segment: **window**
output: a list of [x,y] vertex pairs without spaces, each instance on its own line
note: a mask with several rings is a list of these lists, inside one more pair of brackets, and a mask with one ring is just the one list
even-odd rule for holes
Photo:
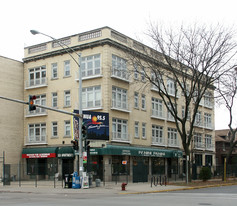
[[195,126],[201,126],[202,121],[201,118],[201,112],[199,111],[198,110],[195,116],[195,123],[194,121]]
[[127,69],[126,60],[117,56],[113,55],[112,56],[112,76],[118,77],[119,79],[128,80],[128,73]]
[[139,108],[139,95],[136,91],[134,94],[134,106],[135,108]]
[[152,125],[152,143],[155,144],[159,145],[163,144],[163,127],[161,126],[156,125]]
[[143,93],[142,96],[141,102],[142,104],[142,109],[145,110],[146,108],[146,97]]
[[58,105],[58,99],[57,92],[53,92],[52,95],[52,107],[57,107]]
[[65,136],[67,137],[71,136],[71,129],[70,120],[66,120],[68,121],[64,121],[64,132],[65,130],[64,135]]
[[139,79],[139,75],[138,68],[137,64],[134,64],[134,79],[137,80]]
[[101,104],[101,86],[93,86],[95,87],[91,87],[83,88],[82,91],[82,106],[83,110],[85,108],[90,108],[103,106]]
[[163,105],[162,100],[154,98],[152,98],[152,116],[162,118],[163,116]]
[[202,154],[195,154],[195,162],[196,166],[202,166]]
[[39,67],[34,68],[30,69],[29,70],[29,86],[37,86],[46,84],[46,66],[41,66]]
[[66,77],[70,76],[70,61],[68,60],[66,61],[64,61],[64,77]]
[[197,150],[197,148],[202,148],[202,134],[200,133],[194,133],[194,146]]
[[171,114],[174,113],[170,111],[173,111],[172,105],[168,102],[167,105],[168,106],[167,111],[167,120],[174,121],[174,116]]
[[145,73],[144,68],[142,68],[141,75],[141,81],[144,82],[145,82]]
[[114,118],[112,120],[112,140],[124,141],[128,141],[129,140],[128,137],[128,129],[127,120],[123,120]]
[[101,61],[100,54],[98,54],[94,55],[85,57],[82,57],[81,66],[82,73],[82,77],[87,77],[99,75],[101,72]]
[[175,89],[176,91],[175,86],[175,81],[171,79],[168,78],[167,81],[167,91],[169,95],[174,96],[175,96]]
[[164,86],[162,76],[161,74],[152,72],[151,75],[152,82],[154,82],[152,85],[152,89],[156,90],[156,91],[158,90],[159,92],[159,89],[162,90],[164,89]]
[[41,123],[37,124],[29,124],[28,127],[28,134],[29,136],[28,143],[46,143],[46,123]]
[[204,114],[204,124],[205,128],[212,128],[212,118],[211,114],[205,113]]
[[205,148],[208,149],[212,149],[212,136],[207,134],[205,136]]
[[[185,106],[182,106],[182,118],[186,117],[185,116]],[[190,120],[191,116],[190,118],[190,110],[188,108],[187,120]]]
[[212,97],[211,99],[212,95],[210,92],[207,92],[204,96],[204,106],[210,108],[214,107],[213,106],[212,101]]
[[145,139],[146,139],[146,123],[142,123],[142,138]]
[[64,91],[64,107],[70,107],[71,106],[71,102],[70,91]]
[[113,86],[112,89],[112,107],[124,110],[128,110],[127,95],[127,90],[116,87]]
[[178,146],[177,131],[177,129],[172,128],[168,128],[168,146]]
[[139,138],[139,122],[135,122],[135,127],[134,125],[135,132],[134,130],[135,136],[135,138]]
[[58,123],[56,122],[52,122],[52,137],[58,137]]
[[[44,94],[42,95],[37,95],[35,100],[34,103],[39,105],[46,106],[46,95]],[[39,114],[46,113],[46,109],[38,107],[36,107],[36,110],[30,111],[30,114]]]
[[51,76],[52,74],[51,78],[54,79],[58,78],[58,72],[57,63],[52,63],[51,66],[51,71],[52,73]]

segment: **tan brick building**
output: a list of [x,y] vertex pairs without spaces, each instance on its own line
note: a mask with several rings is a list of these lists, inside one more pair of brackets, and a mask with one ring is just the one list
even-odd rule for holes
[[[94,140],[90,142],[91,150],[91,167],[95,178],[103,179],[107,181],[127,179],[134,182],[147,181],[151,175],[160,174],[165,174],[170,177],[179,176],[183,173],[183,162],[182,145],[174,123],[167,113],[166,109],[159,97],[158,93],[151,87],[143,87],[144,83],[141,76],[135,72],[129,75],[128,71],[134,71],[131,65],[127,63],[126,54],[126,49],[131,47],[135,50],[140,43],[108,27],[99,29],[63,38],[59,40],[76,60],[78,60],[77,52],[82,54],[81,65],[83,83],[82,100],[83,111],[103,112],[109,115],[109,140]],[[54,41],[50,41],[25,48],[24,69],[24,79],[25,83],[24,94],[24,99],[27,100],[29,95],[37,95],[36,103],[72,112],[73,109],[78,109],[78,66],[71,56]],[[29,112],[26,106],[24,118],[24,148],[22,152],[23,161],[27,163],[27,174],[36,174],[36,165],[41,165],[38,169],[38,174],[44,178],[52,176],[56,173],[64,174],[75,171],[76,160],[75,155],[71,149],[72,132],[71,127],[72,120],[70,116],[39,108],[35,111]],[[200,166],[208,163],[214,166],[215,162],[214,151],[214,108],[212,102],[204,103],[200,107],[200,118],[203,124],[197,125],[195,141],[193,147],[195,152],[193,156]],[[180,113],[182,109],[182,96],[180,100]],[[71,48],[76,52],[71,52],[67,47]]]
[[[19,164],[21,159],[21,155],[23,144],[23,129],[24,117],[23,104],[21,104],[0,99],[0,156],[3,157],[3,151],[5,154],[5,163],[12,165],[10,168],[11,176],[17,175],[17,169],[13,165]],[[0,95],[5,97],[22,100],[24,99],[23,68],[23,63],[15,60],[0,56]],[[0,176],[2,179],[3,173],[3,169],[2,158],[0,158]]]

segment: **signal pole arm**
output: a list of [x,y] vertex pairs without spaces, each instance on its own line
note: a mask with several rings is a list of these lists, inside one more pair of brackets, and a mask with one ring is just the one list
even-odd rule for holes
[[[66,110],[61,110],[50,107],[45,106],[36,104],[33,104],[37,107],[42,108],[53,111],[69,115],[72,115],[78,117],[82,119],[82,115],[77,113],[70,112],[64,111]],[[0,99],[4,99],[5,100],[14,102],[28,105],[30,104],[30,102],[26,102],[21,100],[14,99],[1,96],[0,95]]]

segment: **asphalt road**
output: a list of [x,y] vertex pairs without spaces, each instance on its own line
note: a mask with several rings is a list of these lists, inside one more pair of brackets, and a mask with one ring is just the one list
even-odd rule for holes
[[75,206],[73,205],[82,206],[173,206],[171,205],[180,206],[198,206],[202,205],[225,206],[236,206],[237,202],[237,186],[225,186],[227,187],[209,188],[203,189],[182,191],[172,192],[152,193],[146,194],[124,195],[115,195],[109,196],[105,194],[100,195],[98,194],[94,195],[88,194],[51,194],[47,193],[43,194],[29,193],[8,193],[6,192],[0,193],[0,205],[3,206],[11,205],[24,206],[59,206],[63,205],[68,206]]

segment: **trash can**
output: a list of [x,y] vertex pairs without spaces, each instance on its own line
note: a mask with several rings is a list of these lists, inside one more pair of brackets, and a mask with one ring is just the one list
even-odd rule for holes
[[72,182],[72,188],[77,189],[81,188],[80,179],[80,175],[79,177],[77,172],[75,172],[73,173]]
[[65,182],[65,187],[63,188],[72,188],[72,175],[69,174],[65,174],[65,180],[64,178]]
[[100,187],[100,184],[101,180],[99,179],[95,179],[96,187]]

